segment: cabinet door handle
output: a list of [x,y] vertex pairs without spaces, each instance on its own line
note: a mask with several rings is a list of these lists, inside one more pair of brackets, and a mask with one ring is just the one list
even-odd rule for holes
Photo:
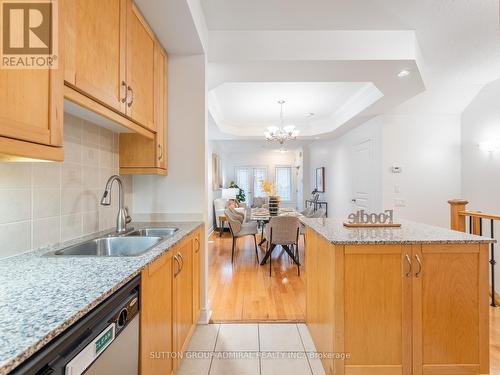
[[177,254],[180,259],[181,263],[181,264],[180,268],[179,273],[183,270],[184,260],[182,255],[179,251]]
[[180,263],[179,259],[177,255],[174,255],[173,257],[177,264],[177,271],[174,272],[174,278],[180,273],[181,269]]
[[408,272],[405,273],[406,278],[411,277],[412,273],[412,261],[409,255],[407,254],[405,255],[406,259],[406,260],[408,264],[409,268]]
[[123,96],[121,100],[122,103],[126,103],[127,102],[128,94],[128,88],[125,81],[122,81],[121,84],[121,89],[124,89],[125,94],[121,96]]
[[195,252],[196,253],[198,253],[200,249],[200,243],[198,239],[198,238],[193,239],[196,241],[197,246]]
[[415,273],[415,277],[420,277],[422,270],[422,263],[420,258],[418,254],[415,257],[419,266],[419,268],[417,272]]
[[131,107],[134,101],[134,92],[131,86],[128,86],[127,89],[127,96],[128,98],[128,93],[129,91],[131,95],[130,96],[130,100],[127,104],[129,108]]
[[158,144],[159,153],[158,160],[161,160],[163,157],[163,152],[162,145],[160,144]]

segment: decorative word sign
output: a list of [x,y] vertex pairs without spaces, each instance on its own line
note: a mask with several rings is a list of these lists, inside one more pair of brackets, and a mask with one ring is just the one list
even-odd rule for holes
[[401,224],[395,224],[393,221],[393,210],[386,210],[382,213],[367,213],[363,210],[360,210],[355,213],[351,213],[348,217],[348,221],[344,222],[344,226],[349,227],[401,227]]

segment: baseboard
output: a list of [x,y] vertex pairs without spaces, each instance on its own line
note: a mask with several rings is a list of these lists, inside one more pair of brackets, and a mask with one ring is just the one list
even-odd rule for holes
[[212,314],[212,310],[203,308],[204,309],[201,309],[198,321],[198,324],[203,324],[205,325],[210,323],[210,321]]

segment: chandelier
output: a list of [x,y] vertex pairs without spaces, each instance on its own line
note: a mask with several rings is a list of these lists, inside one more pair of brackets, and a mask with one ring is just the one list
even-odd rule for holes
[[282,145],[287,141],[296,139],[299,133],[299,129],[297,131],[293,125],[284,126],[284,112],[283,108],[285,101],[281,100],[277,102],[279,103],[281,108],[280,115],[280,127],[274,126],[268,127],[264,134],[267,141],[276,142]]

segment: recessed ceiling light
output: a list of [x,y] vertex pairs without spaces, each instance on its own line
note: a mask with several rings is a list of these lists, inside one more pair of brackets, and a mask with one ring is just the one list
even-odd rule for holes
[[321,138],[318,136],[317,136],[313,139],[318,140]]
[[406,77],[409,75],[410,75],[410,71],[408,70],[402,70],[396,75],[401,78]]

